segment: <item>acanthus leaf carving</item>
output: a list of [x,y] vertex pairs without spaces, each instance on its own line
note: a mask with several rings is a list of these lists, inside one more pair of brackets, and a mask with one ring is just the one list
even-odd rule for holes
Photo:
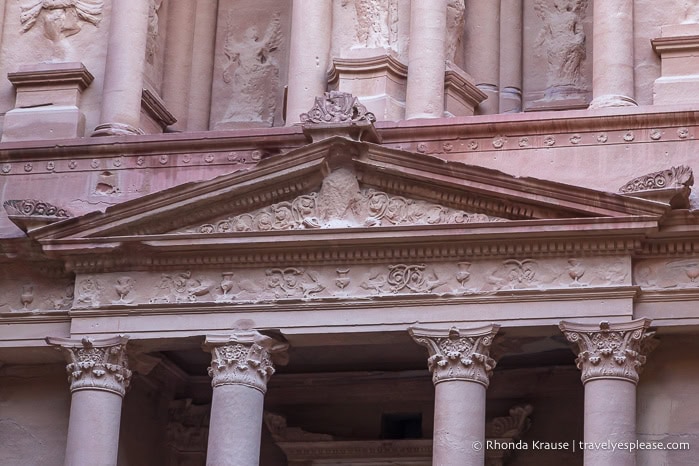
[[68,362],[66,370],[69,375],[68,380],[71,384],[71,391],[84,390],[102,390],[112,392],[123,397],[129,385],[132,373],[129,369],[126,348],[128,337],[124,336],[119,336],[111,338],[96,340],[86,337],[79,340],[50,337],[46,338],[47,343],[62,351]]
[[373,113],[367,111],[366,107],[359,102],[358,98],[349,93],[338,91],[325,92],[322,97],[316,97],[313,107],[306,113],[300,114],[300,121],[304,124],[321,124],[336,123],[367,122],[372,123],[377,120]]
[[577,367],[583,372],[581,378],[584,384],[590,380],[610,378],[627,380],[635,384],[638,382],[641,370],[646,361],[646,356],[653,348],[656,342],[653,338],[654,332],[647,332],[651,319],[639,319],[624,323],[611,323],[603,321],[598,326],[587,324],[579,324],[563,321],[558,325],[568,341],[577,345],[579,350],[576,362]]
[[479,383],[487,387],[496,364],[495,360],[489,356],[489,350],[494,338],[500,327],[497,323],[486,326],[472,329],[460,329],[453,327],[448,330],[437,330],[412,327],[408,331],[416,343],[426,347],[429,353],[428,368],[433,374],[433,384],[454,380],[465,380]]
[[236,330],[230,335],[207,335],[204,346],[212,355],[211,365],[208,370],[209,375],[212,379],[212,387],[217,387],[223,385],[245,385],[265,393],[269,379],[275,372],[274,364],[285,364],[287,360],[287,354],[288,344],[268,336],[261,334],[255,330]]
[[641,191],[670,188],[680,188],[693,186],[694,181],[692,168],[682,165],[676,167],[647,174],[633,179],[620,188],[618,192],[625,193],[632,193]]

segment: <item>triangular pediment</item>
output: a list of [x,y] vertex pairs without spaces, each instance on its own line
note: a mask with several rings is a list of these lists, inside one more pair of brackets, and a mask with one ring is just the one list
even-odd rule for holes
[[185,184],[112,207],[106,210],[63,221],[35,230],[31,235],[40,242],[134,236],[195,235],[311,229],[330,230],[336,229],[455,225],[531,220],[586,218],[620,218],[663,215],[670,207],[661,203],[537,179],[514,177],[495,170],[446,161],[433,157],[335,137],[261,161],[255,168],[222,176],[209,181]]

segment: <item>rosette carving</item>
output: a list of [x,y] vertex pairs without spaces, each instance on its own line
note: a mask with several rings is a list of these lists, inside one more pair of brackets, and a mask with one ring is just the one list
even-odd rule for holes
[[132,372],[128,367],[128,361],[126,353],[127,336],[118,336],[112,338],[95,340],[85,337],[79,340],[51,337],[46,338],[48,344],[56,346],[58,350],[62,351],[68,362],[66,369],[69,375],[68,379],[71,384],[71,392],[82,390],[102,390],[114,393],[123,397],[129,385]]
[[230,335],[221,335],[207,336],[204,347],[212,353],[212,360],[208,372],[212,379],[212,387],[217,387],[223,385],[245,385],[265,393],[268,381],[275,371],[274,364],[285,364],[287,360],[287,354],[288,344],[261,334],[254,330],[239,330]]
[[487,387],[493,370],[497,362],[489,356],[489,350],[493,340],[499,329],[500,325],[492,324],[487,326],[470,329],[460,329],[453,327],[448,330],[436,330],[411,327],[409,332],[415,342],[427,348],[429,353],[428,366],[433,375],[433,383],[435,384],[446,381],[461,380],[477,382]]
[[569,342],[577,344],[579,351],[576,361],[576,365],[582,372],[582,382],[603,378],[624,379],[636,384],[639,379],[639,375],[646,360],[646,356],[656,345],[658,341],[652,339],[654,332],[647,332],[652,320],[644,318],[624,323],[614,323],[602,322],[598,325],[578,324],[563,321],[558,325]]

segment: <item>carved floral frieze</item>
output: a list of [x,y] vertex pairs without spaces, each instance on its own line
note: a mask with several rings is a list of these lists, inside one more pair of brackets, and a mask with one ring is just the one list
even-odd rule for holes
[[590,287],[626,286],[631,284],[630,259],[621,257],[592,257],[588,258],[517,258],[474,261],[458,260],[447,262],[398,262],[377,264],[299,265],[294,264],[275,267],[257,267],[220,270],[191,270],[156,273],[142,272],[101,274],[94,276],[81,276],[77,279],[75,309],[120,306],[157,305],[183,303],[249,303],[291,300],[304,301],[328,298],[375,298],[408,295],[460,296],[493,294],[503,291],[563,289],[576,289]]
[[691,187],[694,183],[693,172],[689,166],[680,166],[647,174],[633,179],[620,188],[619,191],[623,193],[631,193],[640,191],[669,188]]
[[0,299],[0,313],[6,312],[19,313],[38,313],[49,311],[69,310],[72,306],[74,297],[74,284],[66,279],[54,279],[50,280],[26,277],[19,276],[15,277],[0,277],[0,296],[7,299]]

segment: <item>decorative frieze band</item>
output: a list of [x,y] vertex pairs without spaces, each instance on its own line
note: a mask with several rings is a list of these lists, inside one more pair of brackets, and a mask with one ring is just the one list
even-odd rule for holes
[[287,360],[287,354],[288,344],[261,334],[254,330],[238,330],[229,335],[210,335],[206,337],[204,348],[212,353],[212,360],[208,372],[212,379],[212,387],[217,387],[223,385],[245,385],[265,393],[269,379],[275,372],[274,363],[285,364]]
[[460,329],[453,327],[448,330],[438,330],[410,327],[409,332],[415,342],[427,348],[429,353],[428,366],[433,375],[433,384],[448,381],[459,380],[477,382],[487,387],[496,363],[489,355],[490,346],[500,327],[499,325],[492,324],[487,326],[470,329]]
[[80,390],[100,390],[112,392],[123,397],[129,385],[132,372],[128,367],[128,361],[126,353],[127,336],[118,336],[110,338],[94,340],[85,336],[80,340],[52,337],[45,338],[48,344],[56,346],[58,350],[62,351],[68,362],[66,369],[69,375],[70,388],[72,392]]
[[641,370],[646,361],[646,356],[658,342],[652,339],[654,332],[647,331],[652,319],[644,318],[623,323],[616,323],[602,322],[598,325],[588,324],[580,324],[563,321],[558,325],[569,342],[577,344],[579,351],[576,361],[576,365],[582,372],[582,383],[597,379],[622,379],[637,384]]

